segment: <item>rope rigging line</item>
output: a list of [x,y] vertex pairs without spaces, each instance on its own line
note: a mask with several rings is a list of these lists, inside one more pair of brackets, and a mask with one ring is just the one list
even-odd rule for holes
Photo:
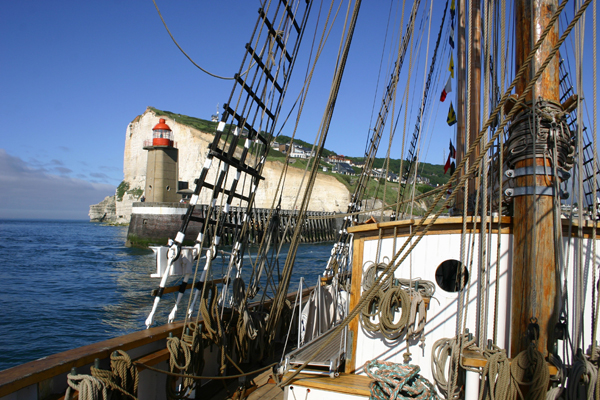
[[[435,222],[444,208],[456,196],[457,190],[442,203],[442,206],[425,225],[425,218],[421,220],[407,239],[388,264],[385,271],[377,280],[375,286],[363,294],[354,309],[350,311],[347,317],[334,329],[333,333],[339,333],[371,300],[382,281],[384,276],[389,277],[398,268]],[[519,70],[513,81],[494,110],[491,115],[497,114],[504,105],[517,82],[523,74],[568,1],[564,0],[559,6]],[[524,103],[523,99],[530,91],[557,52],[560,46],[566,39],[574,26],[581,17],[592,0],[587,0],[578,11],[532,79],[525,88],[522,94],[522,98],[517,100],[516,107]],[[458,180],[457,189],[461,188],[469,177],[475,172],[475,167],[471,166],[465,175],[458,178],[458,171],[464,167],[466,160],[474,150],[478,142],[485,133],[488,127],[493,123],[495,118],[488,118],[475,141],[469,148],[450,180],[444,185],[444,189],[448,189]],[[503,129],[516,113],[514,106],[485,146],[484,151],[488,151]],[[299,374],[301,370],[307,366],[311,359],[300,366],[284,381],[278,384],[278,386],[284,385]],[[443,192],[436,196],[434,203],[430,206],[425,215],[430,215],[443,196]],[[333,335],[325,339],[316,352],[320,351],[333,340]],[[481,153],[476,159],[474,164],[477,165],[483,157]],[[416,239],[413,244],[404,252],[415,235]]]
[[278,363],[272,363],[259,369],[248,372],[238,374],[234,375],[220,376],[200,376],[187,374],[175,373],[156,368],[139,362],[134,362],[134,364],[142,367],[146,369],[166,375],[181,378],[187,378],[195,380],[218,380],[237,379],[245,377],[262,372],[271,368]]
[[[597,122],[597,74],[593,74],[593,79],[593,161],[593,194],[593,211],[594,219],[596,219],[598,214],[598,208],[597,185],[596,176],[598,168],[597,161],[597,131],[598,127]],[[598,289],[596,285],[597,279],[597,270],[594,266],[592,280],[593,284],[592,299],[592,322],[591,320],[592,334],[591,342],[592,348],[592,360],[597,361],[597,345],[596,340],[597,338],[598,320],[600,309],[600,301],[598,298]],[[597,72],[597,2],[594,2],[593,13],[593,70]],[[597,255],[596,241],[597,233],[597,228],[595,223],[592,232],[592,241],[593,245],[592,256],[595,261]],[[600,383],[596,389],[597,395],[597,400],[600,396]]]
[[200,66],[195,62],[193,60],[183,49],[178,43],[170,31],[163,17],[155,0],[153,0],[154,5],[164,26],[172,40],[178,48],[192,64],[205,73],[211,76],[219,79],[228,80],[234,80],[234,77],[225,77],[214,74],[206,70]]
[[[368,147],[365,151],[365,164],[357,181],[355,189],[348,206],[347,213],[343,215],[342,225],[340,228],[336,244],[326,267],[324,274],[327,275],[331,273],[330,266],[335,264],[339,266],[339,262],[346,250],[351,237],[347,231],[347,227],[359,221],[350,216],[371,213],[379,210],[372,209],[369,211],[365,205],[365,210],[361,212],[363,198],[373,171],[373,166],[388,115],[389,109],[395,109],[395,104],[399,75],[410,39],[414,30],[414,18],[421,0],[414,2],[403,39],[398,45],[397,54],[397,59],[394,65],[394,72],[391,74],[389,82],[385,92],[372,136],[369,141]],[[338,273],[344,272],[347,266],[338,269]],[[386,207],[383,201],[382,212]],[[388,161],[389,159],[389,151],[390,147],[388,147]],[[338,213],[335,217],[342,217]],[[390,102],[394,102],[390,108]],[[402,11],[404,14],[404,7]]]
[[[361,0],[356,0],[354,8],[339,63],[336,69],[335,75],[331,90],[327,107],[321,123],[320,133],[320,137],[311,172],[299,212],[299,219],[302,223],[304,219],[314,184],[320,160],[329,128],[329,126],[335,105],[335,101],[338,93],[355,27],[359,9],[361,4]],[[286,295],[290,280],[299,240],[301,224],[297,224],[293,237],[289,247],[288,253],[277,292],[274,298],[274,313],[272,312],[266,327],[268,337],[268,343],[271,343],[274,338],[275,331],[279,323],[283,306],[283,300]]]
[[[206,251],[206,263],[200,281],[206,283],[206,278],[212,276],[212,262],[216,255],[234,198],[246,203],[243,220],[236,219],[237,234],[227,270],[227,277],[232,276],[232,269],[236,267],[237,275],[241,274],[241,257],[249,233],[254,231],[254,222],[250,216],[268,149],[267,141],[262,134],[272,135],[281,107],[281,102],[286,91],[291,71],[296,60],[297,51],[312,3],[307,3],[299,27],[295,19],[292,25],[286,21],[296,16],[277,7],[274,18],[279,18],[279,23],[271,24],[268,15],[270,6],[261,10],[249,45],[247,45],[239,73],[235,77],[235,82],[228,102],[224,106],[225,111],[217,127],[213,143],[209,147],[209,153],[199,178],[180,230],[171,246],[175,254],[174,259],[178,258],[188,224],[191,220],[201,222],[200,233],[194,247],[198,258],[194,275],[194,283],[198,273],[200,256],[204,248],[209,226],[212,237],[211,243]],[[225,366],[225,349],[229,343],[224,333],[229,333],[230,325],[225,326],[217,307],[217,288],[204,284],[193,291],[194,301],[191,292],[185,322],[186,328],[196,299],[201,292],[201,301],[196,320],[202,315],[209,338],[221,346],[221,364]],[[191,217],[203,187],[212,190],[209,208],[203,218]],[[214,157],[219,161],[214,184],[205,183]],[[239,328],[246,328],[252,337],[252,326],[255,322],[244,309],[240,314],[247,319]],[[224,308],[229,283],[228,279],[221,293],[221,300]],[[236,168],[236,174],[229,186],[229,191],[225,187],[229,181],[230,171],[229,166]],[[244,146],[238,151],[243,129],[248,132]],[[251,77],[248,73],[254,65],[258,66]],[[246,72],[241,72],[248,59],[249,65]],[[291,41],[293,31],[297,34],[297,40]],[[243,339],[236,342],[243,348]],[[261,34],[265,26],[266,36]],[[231,124],[225,124],[231,116]],[[242,189],[238,188],[238,183],[242,183]]]
[[[307,96],[313,74],[322,51],[331,31],[334,22],[335,22],[341,6],[340,2],[330,25],[329,20],[334,3],[331,3],[318,46],[315,58],[309,71],[307,71],[305,82],[301,93],[302,99],[298,112],[290,144],[292,146],[297,130],[299,121]],[[283,193],[291,153],[287,152],[286,159],[277,186],[275,193]],[[298,189],[298,193],[293,207],[295,210],[297,200],[301,191],[310,163],[307,162],[301,182]],[[281,236],[285,237],[293,222],[293,218],[289,218]],[[275,246],[276,252],[274,256],[277,260],[284,244],[282,240],[278,246]],[[274,196],[271,209],[273,209],[278,196]],[[261,249],[264,245],[264,236],[261,245]],[[263,295],[262,303],[266,294],[264,290]],[[311,150],[314,152],[316,142]],[[319,12],[319,20],[320,18],[320,10]],[[278,278],[279,282],[281,277]],[[315,36],[316,38],[316,29]],[[313,44],[314,47],[314,39]]]
[[[501,259],[502,231],[501,221],[503,213],[502,210],[502,190],[498,190],[498,225],[496,257],[496,268],[494,305],[493,316],[493,343],[498,344],[498,322],[500,285],[499,287],[500,277],[499,259]],[[501,48],[500,52],[504,57],[505,51],[506,9],[505,0],[500,0],[499,6],[501,10],[500,22],[501,38]],[[504,135],[500,135],[499,140],[499,153],[498,183],[498,187],[502,189],[503,175],[502,170],[504,146]],[[500,74],[501,79],[500,88],[500,93],[504,93],[505,73],[505,68],[506,60],[504,59],[500,60],[501,67]],[[501,112],[498,117],[500,123],[503,123],[503,116]]]
[[[385,52],[386,44],[388,37],[392,12],[393,2],[390,2],[390,7],[388,15],[386,27],[382,49],[378,72],[377,79],[374,92],[373,101],[369,123],[369,127],[372,126],[373,117],[377,98],[377,96],[383,63]],[[364,151],[366,154],[369,147],[369,137],[367,134]]]
[[[406,175],[403,171],[401,176],[405,177],[407,183],[403,186],[401,183],[401,189],[398,198],[402,200],[404,199],[404,188],[408,183],[408,179],[412,170],[413,161],[418,162],[417,152],[416,147],[419,140],[422,123],[423,114],[428,103],[428,96],[430,91],[433,74],[435,70],[438,49],[440,44],[448,7],[448,0],[447,0],[442,15],[442,20],[436,41],[430,66],[424,86],[423,95],[420,107],[417,113],[417,118],[410,147],[407,153],[411,154],[406,169]],[[428,38],[427,50],[429,45],[429,35]],[[431,24],[432,17],[430,17],[429,24]],[[415,178],[414,182],[416,182],[416,171],[415,174]],[[414,186],[412,195],[414,196]],[[417,158],[413,160],[414,156]]]

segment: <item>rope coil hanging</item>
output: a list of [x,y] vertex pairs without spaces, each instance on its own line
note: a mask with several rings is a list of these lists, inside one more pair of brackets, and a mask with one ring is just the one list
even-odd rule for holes
[[101,380],[92,376],[83,374],[73,374],[69,373],[67,376],[68,387],[65,394],[65,399],[71,399],[73,390],[78,391],[78,398],[82,400],[96,400],[100,399],[107,400],[109,399],[107,387]]
[[121,350],[117,350],[111,354],[110,360],[111,370],[104,370],[91,365],[90,370],[90,375],[70,373],[67,376],[68,387],[64,397],[71,400],[73,390],[78,391],[78,398],[83,400],[114,399],[133,399],[138,400],[136,396],[139,382],[138,372],[127,353]]
[[[201,374],[204,368],[204,349],[205,347],[200,326],[194,323],[190,323],[188,331],[182,335],[182,339],[175,337],[171,337],[167,338],[167,348],[170,354],[169,363],[169,369],[171,373],[177,370],[191,373],[197,375]],[[195,379],[188,377],[181,377],[181,385],[177,385],[178,377],[168,375],[166,384],[167,396],[170,399],[181,399],[186,398],[196,385]]]
[[[360,321],[364,329],[370,332],[380,332],[389,340],[394,340],[406,333],[410,339],[419,336],[422,343],[424,340],[424,328],[426,320],[426,305],[424,299],[432,297],[435,291],[435,286],[432,282],[424,280],[394,279],[386,279],[382,284],[376,294],[370,301],[367,307],[362,309]],[[372,288],[379,276],[385,269],[387,263],[383,262],[378,264],[368,262],[362,268],[366,268],[363,278],[363,290],[366,291]],[[396,322],[396,313],[400,310],[400,317]]]

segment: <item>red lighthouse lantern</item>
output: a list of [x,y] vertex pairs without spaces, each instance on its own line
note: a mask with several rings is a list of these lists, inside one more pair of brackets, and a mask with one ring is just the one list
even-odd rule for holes
[[173,147],[173,135],[171,130],[169,126],[165,123],[165,119],[160,118],[158,123],[153,129],[153,135],[152,146],[166,146]]

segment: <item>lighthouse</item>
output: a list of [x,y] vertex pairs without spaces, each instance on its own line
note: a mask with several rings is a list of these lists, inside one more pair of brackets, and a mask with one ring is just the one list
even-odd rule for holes
[[177,194],[178,172],[178,149],[174,146],[173,133],[162,117],[152,130],[152,139],[144,142],[144,149],[148,151],[145,192],[146,201],[151,202],[176,202],[180,199]]

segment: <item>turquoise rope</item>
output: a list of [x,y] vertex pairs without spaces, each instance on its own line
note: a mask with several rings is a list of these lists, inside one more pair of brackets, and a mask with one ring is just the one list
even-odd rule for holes
[[374,380],[370,385],[371,394],[369,400],[401,400],[405,399],[428,400],[439,400],[436,390],[430,382],[418,374],[420,367],[408,364],[398,364],[385,361],[371,360],[365,364],[364,369],[365,373]]

